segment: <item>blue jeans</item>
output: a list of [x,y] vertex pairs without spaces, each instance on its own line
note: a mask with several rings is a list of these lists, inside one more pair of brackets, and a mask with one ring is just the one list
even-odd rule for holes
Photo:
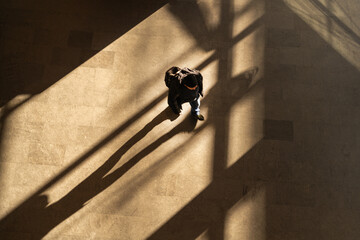
[[191,113],[194,114],[199,115],[200,113],[200,95],[198,98],[193,101],[189,102],[191,106]]

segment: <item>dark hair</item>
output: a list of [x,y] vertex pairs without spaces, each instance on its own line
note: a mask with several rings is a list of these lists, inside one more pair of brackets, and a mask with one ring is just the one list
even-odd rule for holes
[[195,87],[198,83],[195,75],[191,74],[187,75],[182,81],[182,83],[188,86],[189,87]]

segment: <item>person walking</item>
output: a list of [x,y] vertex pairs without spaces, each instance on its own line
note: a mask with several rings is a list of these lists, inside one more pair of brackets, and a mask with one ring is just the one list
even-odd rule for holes
[[200,113],[200,96],[204,97],[203,96],[203,78],[201,74],[198,70],[193,70],[187,67],[183,68],[176,67],[172,67],[166,71],[165,76],[165,85],[169,88],[168,97],[168,103],[173,112],[178,115],[182,112],[182,104],[188,102],[191,107],[191,112],[192,116],[198,120],[202,121],[206,118]]

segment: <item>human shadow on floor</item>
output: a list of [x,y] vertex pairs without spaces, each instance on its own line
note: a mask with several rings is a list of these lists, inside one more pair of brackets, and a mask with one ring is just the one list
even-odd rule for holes
[[123,155],[150,132],[156,126],[167,120],[174,120],[178,117],[172,113],[169,106],[157,116],[124,144],[112,155],[95,171],[61,199],[49,205],[47,196],[43,195],[36,195],[28,200],[12,213],[0,221],[0,231],[3,233],[19,232],[31,234],[33,239],[41,239],[55,227],[86,205],[86,203],[111,185],[141,160],[169,139],[181,132],[190,132],[196,127],[196,120],[189,116],[185,119],[169,132],[165,134],[149,145],[113,172],[108,174],[111,169],[120,161]]

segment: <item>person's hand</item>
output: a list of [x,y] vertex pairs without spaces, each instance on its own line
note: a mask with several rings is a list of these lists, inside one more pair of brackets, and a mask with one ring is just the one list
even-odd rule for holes
[[171,110],[172,110],[174,114],[179,115],[180,115],[181,111],[181,109],[177,108],[171,108]]
[[166,112],[166,115],[169,120],[170,118],[170,121],[172,121],[176,120],[179,116],[179,114],[175,113],[173,109],[170,110],[170,107],[168,107],[165,112]]

